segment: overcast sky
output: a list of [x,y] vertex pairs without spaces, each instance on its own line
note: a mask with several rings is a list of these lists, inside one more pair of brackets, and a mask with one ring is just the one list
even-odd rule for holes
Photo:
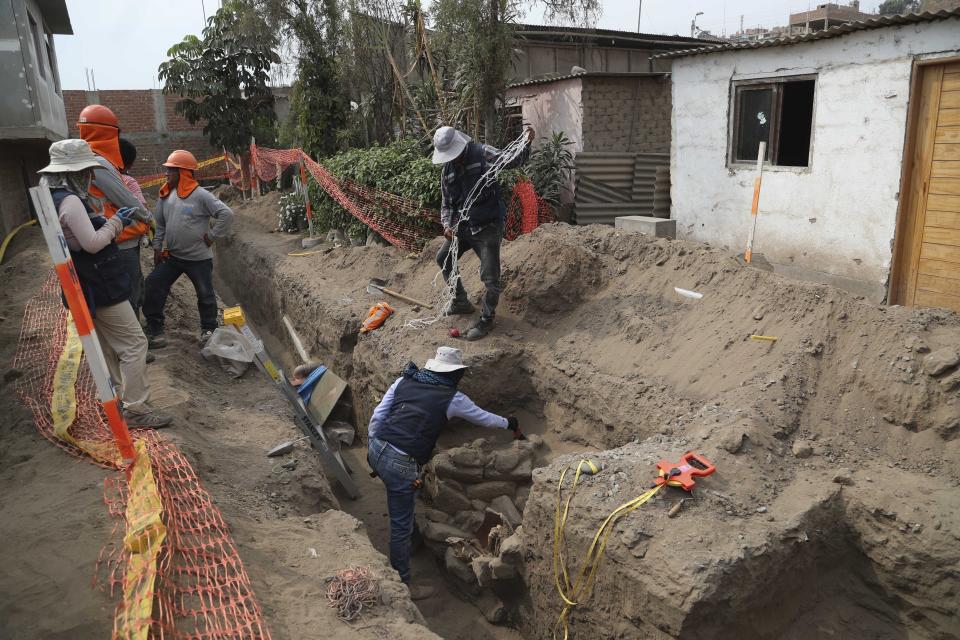
[[[209,16],[219,5],[219,0],[125,0],[66,0],[74,32],[73,36],[56,36],[56,46],[63,89],[87,89],[86,68],[93,69],[98,89],[140,89],[157,87],[156,72],[158,65],[165,60],[167,49],[188,34],[200,34],[204,24],[204,9]],[[745,26],[773,26],[786,24],[789,14],[816,5],[818,1],[796,0],[642,0],[643,6],[639,29],[645,33],[689,35],[691,21],[695,13],[704,11],[697,19],[697,26],[719,35],[738,31],[742,14]],[[602,0],[603,12],[598,24],[600,28],[634,31],[637,25],[638,0]],[[534,4],[525,17],[525,23],[542,23],[542,11]],[[862,0],[864,10],[874,10],[879,0]]]

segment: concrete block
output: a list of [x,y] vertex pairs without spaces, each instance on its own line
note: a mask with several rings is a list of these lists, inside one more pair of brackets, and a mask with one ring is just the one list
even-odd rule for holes
[[621,216],[615,218],[615,227],[626,231],[637,232],[655,237],[676,238],[676,220],[657,218],[649,216]]

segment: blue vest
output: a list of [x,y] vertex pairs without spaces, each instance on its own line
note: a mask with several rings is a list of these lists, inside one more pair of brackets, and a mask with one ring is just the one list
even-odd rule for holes
[[[119,250],[115,242],[111,242],[97,253],[93,254],[80,250],[70,252],[79,281],[91,315],[95,318],[97,306],[107,307],[128,300],[132,290],[129,274],[121,261]],[[51,195],[58,213],[63,200],[70,195],[76,195],[66,189],[58,188],[52,190]],[[101,215],[90,215],[91,222],[95,230],[99,230],[108,221]],[[84,202],[88,215],[95,212]]]
[[393,402],[388,415],[376,437],[385,441],[411,456],[421,465],[426,464],[430,458],[439,435],[448,422],[447,411],[452,400],[457,391],[456,387],[421,383],[414,379],[405,370],[403,378],[394,391]]
[[[467,146],[462,164],[452,161],[445,164],[442,175],[452,207],[456,211],[455,216],[459,215],[466,199],[488,168],[483,151],[483,146],[470,141]],[[506,208],[502,200],[499,184],[495,178],[492,183],[481,189],[468,213],[468,220],[471,227],[478,228],[505,217]],[[455,224],[458,218],[452,220]]]

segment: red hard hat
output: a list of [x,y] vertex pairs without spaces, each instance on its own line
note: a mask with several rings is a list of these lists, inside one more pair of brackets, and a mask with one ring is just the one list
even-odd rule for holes
[[79,113],[78,124],[95,124],[111,126],[119,129],[119,123],[117,118],[113,111],[105,106],[97,104],[87,106]]
[[162,165],[166,167],[194,170],[198,169],[198,163],[193,154],[186,150],[175,150],[168,156],[167,161]]

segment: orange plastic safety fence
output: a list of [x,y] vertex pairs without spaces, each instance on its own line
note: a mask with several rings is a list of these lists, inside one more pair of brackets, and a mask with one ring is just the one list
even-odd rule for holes
[[[250,156],[252,165],[258,178],[263,181],[275,180],[278,172],[294,164],[303,163],[314,179],[326,193],[348,212],[395,246],[408,251],[418,251],[430,240],[440,234],[440,218],[437,212],[422,207],[416,201],[336,177],[322,165],[314,161],[300,149],[272,149],[250,145]],[[520,181],[515,185],[508,207],[506,238],[512,239],[531,231],[541,224],[555,220],[550,204],[537,196],[530,181]],[[231,181],[240,187],[239,162],[230,165],[235,167],[231,175]]]
[[[131,522],[130,489],[124,474],[119,470],[105,481],[105,501],[115,519],[114,532],[98,559],[99,584],[120,599],[115,616],[115,637],[145,637],[207,640],[224,638],[269,639],[270,634],[225,521],[188,461],[174,444],[155,431],[133,431],[138,448],[145,449],[162,506],[162,523],[167,535],[154,537],[143,523]],[[60,289],[53,273],[26,307],[14,366],[24,374],[17,380],[17,390],[23,402],[31,409],[39,432],[68,452],[110,469],[110,463],[93,459],[74,446],[55,437],[50,405],[56,365],[66,341],[67,313],[60,300]],[[109,443],[113,440],[96,398],[93,380],[86,366],[81,366],[76,384],[76,419],[69,432],[79,441]],[[162,537],[155,572],[137,569],[149,546]],[[136,602],[127,595],[138,591],[154,595],[152,611],[124,610]],[[142,632],[134,636],[130,630]]]

